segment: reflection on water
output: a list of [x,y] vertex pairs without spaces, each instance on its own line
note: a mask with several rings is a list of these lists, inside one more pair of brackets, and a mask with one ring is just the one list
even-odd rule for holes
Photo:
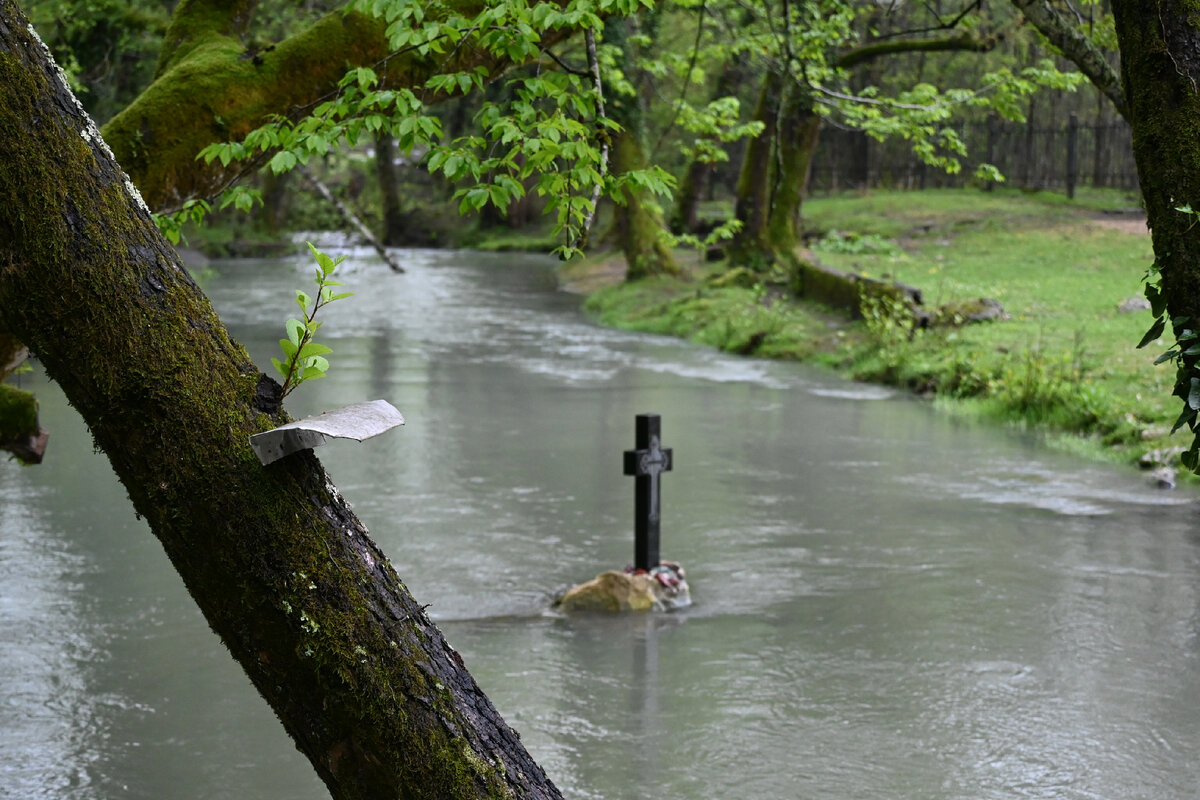
[[[1200,773],[1190,756],[1200,745],[1195,495],[1152,490],[1136,475],[1070,462],[1023,437],[935,417],[925,405],[876,387],[851,386],[792,365],[738,359],[664,339],[598,329],[581,320],[574,299],[553,292],[544,264],[518,257],[411,251],[402,277],[358,253],[346,281],[356,298],[331,307],[324,333],[335,350],[329,379],[308,384],[289,400],[298,415],[365,399],[386,397],[405,413],[406,428],[360,445],[336,442],[318,451],[342,490],[526,744],[570,797],[941,798],[1191,798]],[[0,731],[0,797],[321,798],[323,789],[194,610],[165,559],[58,392],[34,375],[52,437],[48,462],[32,470],[0,463]],[[634,414],[662,413],[664,444],[674,448],[677,463],[663,483],[664,554],[686,564],[697,604],[671,616],[565,618],[548,610],[548,599],[569,584],[631,558],[632,482],[621,473],[621,451],[632,446]],[[223,263],[207,287],[216,306],[259,364],[267,363],[309,264],[297,261]]]

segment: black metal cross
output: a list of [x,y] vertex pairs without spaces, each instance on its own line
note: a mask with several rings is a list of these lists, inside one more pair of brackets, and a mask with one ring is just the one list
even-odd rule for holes
[[624,451],[624,474],[635,476],[635,568],[649,570],[660,563],[660,473],[672,470],[672,448],[661,448],[661,420],[658,414],[636,415],[636,449]]

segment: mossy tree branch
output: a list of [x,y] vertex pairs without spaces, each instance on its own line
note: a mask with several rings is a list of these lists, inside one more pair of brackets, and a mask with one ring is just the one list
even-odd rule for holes
[[164,36],[155,73],[156,79],[176,63],[184,59],[194,48],[214,39],[229,38],[240,38],[245,34],[258,0],[182,0],[173,12]]
[[1046,0],[1012,0],[1014,5],[1031,25],[1036,29],[1089,79],[1097,89],[1107,97],[1121,116],[1129,120],[1129,96],[1116,69],[1111,65],[1104,52],[1077,27],[1066,19]]
[[[176,210],[188,199],[214,196],[249,168],[245,164],[198,163],[195,156],[208,144],[239,140],[276,114],[296,119],[323,99],[332,96],[349,67],[374,66],[381,77],[381,88],[418,88],[436,72],[484,67],[495,77],[510,64],[475,48],[457,48],[452,60],[411,51],[396,53],[389,48],[383,21],[357,12],[335,11],[268,50],[250,55],[239,37],[240,0],[188,0],[179,7],[168,34],[168,53],[154,82],[103,128],[104,138],[154,211]],[[455,0],[452,8],[469,16],[482,8],[478,0]],[[567,37],[571,31],[557,30],[543,34],[544,47]]]
[[557,798],[561,796],[507,726],[353,514],[310,450],[262,467],[248,444],[248,436],[287,421],[278,403],[279,386],[262,374],[226,329],[161,235],[100,137],[80,108],[13,0],[0,0],[0,194],[0,318],[0,326],[30,346],[86,423],[207,620],[275,712],[335,798]]
[[835,61],[835,65],[846,70],[877,59],[903,53],[918,52],[952,52],[956,51],[977,52],[988,52],[996,46],[998,39],[994,37],[979,38],[969,33],[964,33],[957,36],[905,40],[901,39],[875,42],[856,48],[840,55]]

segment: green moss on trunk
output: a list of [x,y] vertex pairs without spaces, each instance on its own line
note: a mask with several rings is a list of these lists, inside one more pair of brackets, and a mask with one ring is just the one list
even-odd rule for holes
[[748,141],[739,177],[736,196],[736,216],[742,223],[741,229],[729,247],[730,264],[763,271],[774,262],[774,254],[770,238],[769,223],[773,174],[772,157],[778,132],[777,125],[782,79],[776,72],[768,71],[764,76],[753,118],[763,124],[762,134]]
[[[636,280],[655,275],[681,275],[682,271],[660,235],[664,228],[661,213],[647,203],[643,190],[627,185],[622,188],[623,201],[614,208],[613,236],[625,255],[627,266],[626,280]],[[624,131],[614,139],[610,158],[612,170],[615,175],[644,167],[644,158],[636,137],[628,131]]]
[[[1122,80],[1132,132],[1134,154],[1152,236],[1156,263],[1168,317],[1179,322],[1174,328],[1177,338],[1187,330],[1200,330],[1200,228],[1194,215],[1177,210],[1185,204],[1200,210],[1200,24],[1196,4],[1187,0],[1114,0],[1113,9],[1121,55]],[[1200,355],[1183,355],[1173,393],[1187,403],[1192,392],[1192,381],[1200,378]],[[1185,351],[1194,342],[1184,341]]]
[[799,242],[799,228],[803,195],[806,188],[811,162],[817,147],[821,119],[815,112],[811,95],[806,89],[792,85],[782,106],[777,132],[777,157],[768,222],[768,238],[773,251],[783,257],[794,260],[794,254]]

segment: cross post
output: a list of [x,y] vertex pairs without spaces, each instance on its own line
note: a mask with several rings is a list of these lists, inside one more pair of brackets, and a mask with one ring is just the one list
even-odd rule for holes
[[635,568],[648,571],[660,563],[660,473],[672,470],[672,449],[661,447],[661,420],[658,414],[642,414],[636,416],[635,441],[636,449],[624,451],[624,474],[635,476]]

